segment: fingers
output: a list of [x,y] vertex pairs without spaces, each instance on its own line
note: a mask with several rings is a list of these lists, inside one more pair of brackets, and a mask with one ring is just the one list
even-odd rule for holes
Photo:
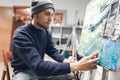
[[99,64],[98,63],[98,58],[95,58],[88,61],[88,63],[92,65],[94,64],[95,65]]
[[99,58],[95,58],[90,60],[87,62],[91,65],[89,65],[89,70],[96,69],[97,69],[98,59]]
[[91,55],[86,57],[86,56],[81,59],[78,63],[80,67],[80,70],[85,71],[95,69],[97,68],[98,60],[99,59],[95,57],[100,53],[98,52],[96,52],[92,54]]
[[91,62],[93,63],[89,63],[89,64],[85,66],[83,70],[85,71],[90,70],[97,69],[97,62]]
[[84,69],[82,69],[86,71],[89,70],[97,69],[98,59],[99,58],[93,58],[95,59],[91,59],[86,62],[84,66]]
[[87,57],[90,59],[95,58],[99,53],[98,51],[93,53],[89,56]]
[[98,62],[98,58],[95,58],[88,61],[91,63],[94,62]]
[[97,65],[95,64],[94,64],[90,66],[90,70],[95,69],[97,69]]
[[87,64],[82,67],[81,70],[82,71],[86,71],[90,70],[97,69],[97,63],[92,63],[91,65],[87,65]]

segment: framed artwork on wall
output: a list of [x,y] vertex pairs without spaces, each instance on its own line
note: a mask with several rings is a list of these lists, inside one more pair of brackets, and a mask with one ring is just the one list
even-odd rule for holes
[[51,24],[53,26],[65,26],[66,22],[66,10],[56,10],[54,16],[54,17]]

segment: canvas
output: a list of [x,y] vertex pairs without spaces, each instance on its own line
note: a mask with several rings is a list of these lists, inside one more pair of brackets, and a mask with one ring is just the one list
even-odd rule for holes
[[105,68],[113,71],[117,71],[118,67],[118,62],[120,55],[120,14],[117,14],[118,10],[119,11],[117,6],[119,2],[117,0],[113,2],[112,0],[110,1],[114,4],[110,5],[105,3],[107,3],[111,0],[92,0],[88,5],[86,10],[86,14],[84,23],[84,27],[82,28],[82,32],[80,40],[80,43],[78,49],[79,54],[83,54],[83,55],[87,56],[96,51],[98,51],[101,53],[98,55],[99,61],[99,65],[103,66]]

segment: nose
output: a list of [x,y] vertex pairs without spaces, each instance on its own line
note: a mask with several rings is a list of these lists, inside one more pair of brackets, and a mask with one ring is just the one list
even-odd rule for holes
[[51,14],[49,17],[49,21],[52,21],[53,17]]

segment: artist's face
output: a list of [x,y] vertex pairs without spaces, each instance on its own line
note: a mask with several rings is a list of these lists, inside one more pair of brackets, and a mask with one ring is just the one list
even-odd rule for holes
[[[52,21],[54,13],[53,9],[46,9],[46,10],[41,11],[40,13],[38,13],[36,18],[37,19],[36,21],[38,23],[38,26],[40,27],[40,25],[45,27],[45,28],[48,28],[50,23]],[[39,24],[41,24],[39,25]]]

